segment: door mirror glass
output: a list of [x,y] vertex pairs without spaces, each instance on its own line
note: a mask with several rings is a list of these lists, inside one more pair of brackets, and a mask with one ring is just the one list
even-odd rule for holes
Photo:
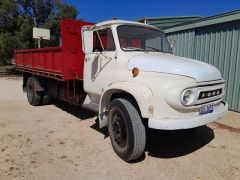
[[87,27],[83,27],[82,34],[83,50],[85,54],[87,54],[92,53],[93,49],[93,32],[89,26],[85,26]]

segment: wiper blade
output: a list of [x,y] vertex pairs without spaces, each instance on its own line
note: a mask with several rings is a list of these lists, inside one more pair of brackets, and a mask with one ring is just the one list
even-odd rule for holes
[[149,48],[158,52],[163,52],[158,49],[153,47],[148,46],[144,46],[145,48]]
[[139,51],[143,51],[145,50],[140,48],[134,47],[128,47],[126,48],[121,48],[124,50],[134,50]]
[[152,47],[148,46],[144,46],[145,48],[149,48],[154,50],[158,52],[168,53],[172,54],[172,51],[163,51],[159,49]]

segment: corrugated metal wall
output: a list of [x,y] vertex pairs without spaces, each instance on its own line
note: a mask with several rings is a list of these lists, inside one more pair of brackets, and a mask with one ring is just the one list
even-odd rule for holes
[[226,93],[225,97],[229,105],[229,109],[231,110],[240,112],[240,20],[236,21],[224,23],[208,26],[191,29],[182,31],[174,32],[167,34],[169,38],[174,39],[176,42],[174,49],[174,54],[199,60],[213,65],[219,69],[227,83],[226,89]]

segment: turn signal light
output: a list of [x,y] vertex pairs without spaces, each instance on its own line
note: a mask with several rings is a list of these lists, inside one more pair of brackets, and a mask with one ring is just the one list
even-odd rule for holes
[[136,67],[135,66],[132,70],[133,77],[134,77],[138,76],[139,72],[139,69]]

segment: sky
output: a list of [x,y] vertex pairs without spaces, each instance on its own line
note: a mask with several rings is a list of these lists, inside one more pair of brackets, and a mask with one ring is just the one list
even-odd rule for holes
[[87,21],[97,23],[105,20],[109,20],[115,17],[118,19],[127,20],[137,20],[146,17],[153,17],[176,16],[180,16],[199,15],[204,17],[214,15],[231,11],[236,10],[240,10],[240,0],[163,0],[165,1],[159,0],[117,0],[85,0],[81,1],[73,0],[62,0],[65,2],[72,5],[76,6],[80,13],[78,17]]

